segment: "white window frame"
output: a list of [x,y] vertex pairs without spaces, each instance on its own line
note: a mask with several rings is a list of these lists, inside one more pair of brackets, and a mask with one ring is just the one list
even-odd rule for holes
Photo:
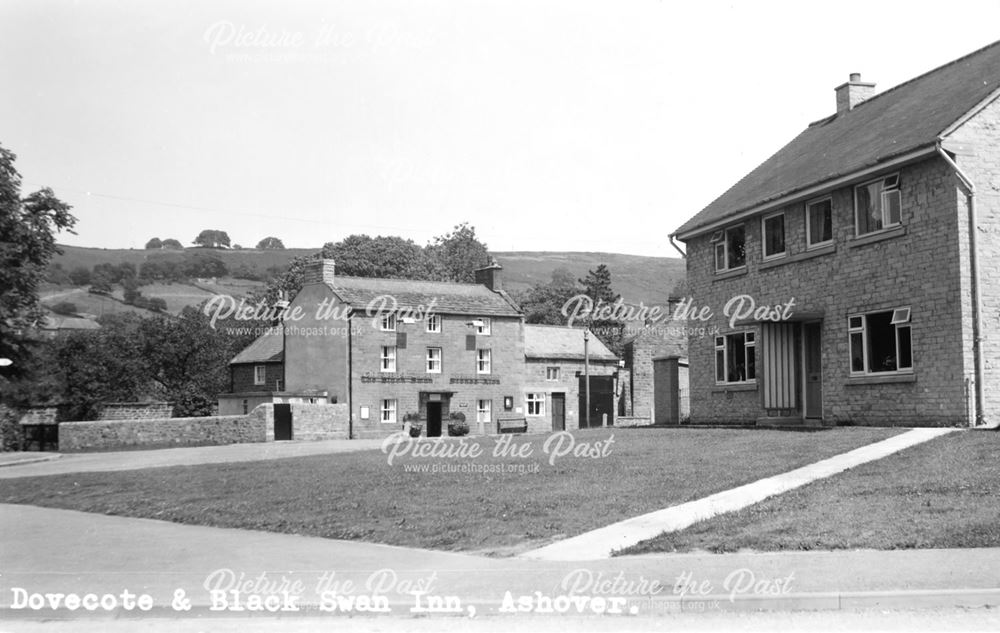
[[538,417],[545,416],[545,403],[546,397],[545,393],[530,392],[525,394],[526,416],[531,417]]
[[[914,370],[911,309],[908,305],[897,308],[883,309],[860,313],[853,313],[848,316],[848,337],[849,371],[851,376],[887,376],[903,374],[912,374]],[[870,370],[868,319],[870,315],[883,314],[891,311],[890,324],[893,328],[895,355],[897,366],[896,370],[882,371],[874,371]],[[903,329],[907,330],[910,341],[910,364],[906,367],[899,367],[900,333]],[[860,335],[862,354],[862,370],[855,370],[854,365],[854,335]]]
[[[713,241],[715,244],[714,253],[715,269],[717,273],[722,273],[745,268],[747,259],[746,244],[747,233],[745,224],[739,224],[725,228],[722,232],[721,240],[716,240],[715,238],[719,231],[713,234]],[[728,248],[730,232],[734,231],[742,228],[744,235],[744,263],[733,267],[729,261],[729,248]],[[720,265],[720,246],[722,255],[722,268]]]
[[266,365],[259,364],[254,366],[254,385],[266,385]]
[[380,361],[380,371],[384,373],[392,373],[396,372],[397,350],[396,346],[389,346],[383,345],[381,346]]
[[[902,224],[902,203],[899,183],[900,179],[899,172],[869,180],[854,187],[854,193],[855,237],[863,237],[891,229]],[[864,233],[860,233],[860,220],[858,198],[858,191],[876,183],[881,183],[879,194],[879,201],[882,224],[881,228]],[[898,199],[899,217],[896,222],[890,222],[887,200],[893,195]]]
[[426,347],[425,367],[426,373],[435,374],[439,374],[442,372],[443,360],[443,352],[441,347]]
[[477,348],[476,359],[476,373],[485,375],[491,373],[492,360],[491,349],[489,348]]
[[556,366],[546,366],[546,381],[559,381],[561,372],[560,367]]
[[481,323],[475,326],[476,334],[479,335],[487,336],[491,335],[491,322],[490,318],[484,317],[477,320]]
[[[787,224],[784,210],[761,217],[761,239],[762,257],[764,261],[772,260],[781,258],[787,256]],[[782,217],[782,238],[783,250],[775,253],[767,253],[767,221],[780,216]]]
[[[832,196],[827,196],[822,198],[807,202],[805,206],[806,228],[806,243],[807,249],[817,248],[831,244],[833,241],[833,203]],[[810,210],[813,207],[824,203],[829,202],[831,221],[831,233],[830,238],[824,241],[816,242],[811,242],[811,234],[812,218]]]
[[395,314],[390,313],[381,316],[380,321],[380,331],[393,332],[397,331],[397,320]]
[[380,422],[390,424],[397,422],[397,399],[382,399],[380,405]]
[[[755,332],[751,330],[740,330],[717,335],[715,339],[715,380],[717,385],[756,384],[756,369],[757,361]],[[753,348],[753,378],[748,377],[743,380],[730,381],[727,376],[730,365],[729,337],[743,335],[744,339],[744,353],[743,364],[745,368],[746,375],[749,376],[750,361],[749,350]],[[719,380],[719,351],[723,352],[723,366],[725,379]]]
[[477,423],[484,423],[488,424],[492,422],[492,401],[488,399],[479,399],[477,402]]
[[431,314],[426,316],[426,332],[431,333],[441,333],[442,329],[441,326],[442,324],[440,315],[436,314]]

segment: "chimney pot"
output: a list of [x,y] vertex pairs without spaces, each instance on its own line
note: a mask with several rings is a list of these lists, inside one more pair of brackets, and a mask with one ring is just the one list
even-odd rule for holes
[[497,263],[495,259],[492,259],[490,264],[482,268],[477,269],[474,271],[476,283],[484,285],[492,291],[497,292],[502,291],[501,273],[502,267]]
[[335,261],[332,259],[317,259],[309,262],[305,265],[303,273],[303,285],[320,283],[333,284],[335,279]]
[[846,113],[864,101],[870,98],[874,95],[875,87],[875,83],[861,82],[861,73],[850,73],[848,82],[841,85],[835,88],[837,113],[839,115]]

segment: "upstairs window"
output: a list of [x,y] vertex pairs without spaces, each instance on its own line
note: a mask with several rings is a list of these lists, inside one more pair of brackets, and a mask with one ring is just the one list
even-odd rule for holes
[[254,385],[264,385],[266,381],[266,365],[254,365]]
[[491,374],[491,349],[477,349],[477,374]]
[[716,382],[720,384],[754,382],[756,378],[755,371],[755,334],[751,332],[740,332],[716,337],[715,343],[716,357]]
[[832,198],[826,198],[806,205],[806,225],[807,247],[815,247],[828,244],[832,241]]
[[546,368],[546,381],[558,381],[560,378],[560,367],[556,366],[550,366]]
[[381,346],[380,367],[380,372],[387,372],[391,373],[396,371],[396,346]]
[[851,375],[875,374],[891,372],[899,373],[912,371],[913,366],[910,323],[911,313],[909,306],[893,310],[849,316],[848,325],[851,355]]
[[763,218],[762,225],[763,258],[768,259],[780,257],[786,255],[785,238],[785,218],[784,213],[777,213]]
[[491,323],[489,318],[482,318],[474,321],[474,325],[477,335],[491,335]]
[[380,326],[381,331],[389,331],[393,332],[396,331],[396,314],[388,314],[381,317]]
[[440,315],[435,314],[431,314],[426,317],[426,331],[429,333],[441,333],[441,319]]
[[745,229],[742,224],[722,231],[718,231],[712,236],[712,240],[715,244],[715,263],[717,271],[724,271],[739,268],[746,265],[745,239]]
[[442,348],[438,347],[427,347],[426,362],[426,373],[441,373],[442,367]]
[[901,224],[901,195],[899,187],[899,175],[895,174],[890,176],[860,185],[855,188],[856,235],[861,236],[883,230]]

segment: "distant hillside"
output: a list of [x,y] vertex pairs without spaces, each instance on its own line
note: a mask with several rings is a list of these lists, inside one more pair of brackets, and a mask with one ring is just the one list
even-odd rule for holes
[[[586,276],[587,272],[603,263],[610,268],[614,288],[629,303],[664,304],[671,291],[685,275],[685,261],[679,258],[650,257],[611,253],[577,252],[551,252],[513,251],[492,253],[503,267],[505,289],[514,292],[527,288],[537,283],[547,283],[556,268],[566,268],[578,279]],[[62,246],[63,254],[53,259],[67,271],[80,267],[91,269],[97,264],[130,262],[138,268],[142,263],[152,259],[174,256],[185,256],[200,252],[206,252],[223,261],[231,272],[242,265],[263,272],[272,267],[284,267],[292,258],[313,253],[319,249],[259,250],[254,249],[224,250],[189,248],[182,252],[176,251],[129,249],[108,249]],[[157,292],[150,289],[143,294],[157,296]],[[170,309],[173,313],[179,308],[170,301]]]
[[578,279],[584,278],[589,270],[595,269],[602,263],[607,265],[611,272],[612,286],[628,303],[665,304],[672,289],[686,276],[685,260],[678,258],[650,257],[611,253],[571,252],[497,252],[493,254],[503,268],[505,289],[514,291],[550,281],[553,269],[566,268]]

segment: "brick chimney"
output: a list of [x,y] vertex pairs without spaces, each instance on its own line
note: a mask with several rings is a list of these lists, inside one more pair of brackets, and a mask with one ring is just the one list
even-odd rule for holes
[[322,283],[333,284],[335,277],[335,263],[333,259],[317,259],[309,262],[305,265],[303,276],[303,285]]
[[849,81],[835,88],[837,112],[838,116],[852,109],[862,102],[873,96],[875,91],[875,83],[862,82],[860,73],[851,73],[849,77]]
[[476,283],[484,285],[492,291],[497,292],[502,291],[501,275],[502,267],[497,263],[495,259],[492,259],[490,264],[484,267],[474,270]]

